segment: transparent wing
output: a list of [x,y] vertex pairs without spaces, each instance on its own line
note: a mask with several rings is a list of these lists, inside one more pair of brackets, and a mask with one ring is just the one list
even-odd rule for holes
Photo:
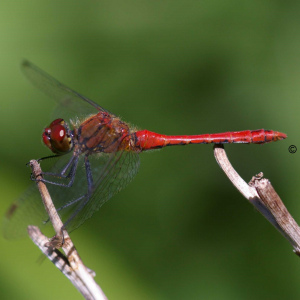
[[[53,235],[53,229],[49,226],[49,222],[45,223],[49,217],[48,216],[43,205],[39,191],[34,181],[25,191],[10,207],[6,213],[2,225],[3,236],[8,239],[13,239],[23,237],[27,234],[27,225],[33,225],[37,226],[46,234]],[[43,166],[43,171],[49,171],[57,173],[68,162],[71,157],[71,153],[67,155],[61,156],[58,160],[54,158],[46,160],[42,162]],[[52,197],[57,199],[59,203],[64,201],[65,194],[63,194],[61,189],[57,189],[56,186],[49,184],[47,186]]]
[[97,104],[91,100],[84,96],[74,91],[68,87],[58,81],[36,66],[30,62],[26,60],[24,60],[21,65],[21,69],[30,82],[44,93],[52,98],[57,102],[58,106],[54,113],[55,117],[65,118],[65,120],[74,119],[74,116],[79,117],[85,117],[88,115],[97,113],[97,111],[107,111]]
[[23,237],[27,234],[27,225],[33,225],[37,226],[42,230],[43,225],[42,221],[48,218],[42,202],[41,197],[38,191],[36,184],[31,184],[30,186],[23,194],[19,199],[12,204],[6,213],[3,220],[3,229],[2,227],[4,237],[8,239],[13,239]]
[[[95,188],[90,198],[86,197],[73,205],[63,210],[63,218],[65,223],[67,219],[66,227],[70,232],[77,228],[81,225],[89,218],[106,202],[113,196],[129,184],[137,173],[139,166],[139,157],[137,153],[130,151],[119,151],[115,153],[95,155],[89,156]],[[68,220],[71,215],[72,219]]]
[[[80,226],[89,218],[107,201],[115,194],[125,187],[133,178],[137,173],[139,165],[139,155],[134,152],[121,151],[109,154],[97,154],[89,156],[95,188],[93,193],[90,198],[84,197],[75,202],[87,192],[87,185],[86,172],[84,164],[84,156],[80,157],[74,183],[72,187],[65,187],[49,184],[47,186],[55,206],[61,216],[63,223],[67,222],[67,228],[70,232]],[[4,219],[3,230],[4,236],[9,239],[17,238],[26,235],[28,225],[36,225],[45,233],[51,236],[54,233],[42,203],[41,198],[35,183],[25,191],[25,192],[8,210]],[[67,163],[71,159],[71,154],[60,158],[54,166],[49,171],[55,173],[59,172]],[[42,169],[48,171],[46,165],[43,161]],[[46,161],[48,164],[52,164]]]
[[[55,206],[62,218],[63,223],[66,223],[69,230],[73,230],[77,228],[115,194],[123,188],[130,182],[137,172],[139,165],[139,158],[137,153],[130,151],[118,151],[109,154],[101,153],[97,153],[89,156],[90,165],[94,184],[94,188],[91,195],[87,195],[88,188],[85,164],[84,155],[80,155],[74,182],[72,187],[67,187],[50,184],[47,185]],[[77,114],[84,116],[91,113],[105,110],[89,99],[81,95],[60,83],[40,69],[28,61],[24,61],[22,65],[22,69],[24,73],[31,82],[45,93],[55,99],[59,106],[60,117],[67,119],[72,118]],[[4,236],[8,238],[15,238],[27,234],[27,225],[38,225],[41,229],[42,224],[50,228],[47,215],[43,206],[37,187],[33,183],[17,201],[12,204],[5,217],[3,226]],[[53,166],[53,159],[49,159],[42,162],[42,170],[45,172],[56,173],[60,173],[70,160],[73,154],[73,152],[60,157]],[[115,143],[115,150],[119,148],[119,143]],[[57,179],[58,184],[59,183],[61,179]],[[57,180],[54,176],[52,180]]]

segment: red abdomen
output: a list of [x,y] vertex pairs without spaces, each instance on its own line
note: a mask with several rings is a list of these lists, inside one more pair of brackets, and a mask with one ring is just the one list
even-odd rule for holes
[[261,144],[280,140],[287,138],[286,134],[280,132],[269,130],[259,129],[261,130],[250,130],[233,132],[229,132],[213,134],[170,136],[159,134],[145,130],[135,132],[135,137],[136,141],[135,146],[141,151],[159,148],[172,145],[200,144],[205,144],[214,143],[218,144],[231,143],[241,143],[250,144],[248,143]]

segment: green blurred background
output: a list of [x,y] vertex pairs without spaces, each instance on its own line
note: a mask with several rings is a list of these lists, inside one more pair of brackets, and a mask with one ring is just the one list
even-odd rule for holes
[[[263,128],[282,131],[288,134],[288,140],[264,145],[227,145],[226,149],[232,163],[247,182],[261,170],[269,178],[296,220],[300,220],[299,183],[300,151],[293,155],[288,152],[289,145],[293,144],[300,148],[298,121],[300,109],[300,2],[248,0],[244,1],[226,0],[195,1],[191,0],[151,1],[57,1],[45,2],[33,1],[2,1],[0,5],[0,96],[0,120],[1,140],[0,155],[1,215],[29,184],[30,170],[24,166],[31,159],[49,155],[48,150],[40,143],[42,128],[49,123],[53,102],[29,84],[19,70],[21,59],[27,58],[59,80],[97,102],[102,106],[137,127],[168,134],[192,134]],[[300,262],[288,243],[235,189],[215,162],[211,145],[195,145],[183,147],[174,147],[142,154],[139,174],[130,185],[101,208],[99,212],[72,235],[79,252],[87,266],[97,273],[96,280],[110,299],[300,299]],[[29,239],[8,241],[1,238],[0,299],[82,299],[80,295],[56,268],[48,261],[38,264],[39,250]]]

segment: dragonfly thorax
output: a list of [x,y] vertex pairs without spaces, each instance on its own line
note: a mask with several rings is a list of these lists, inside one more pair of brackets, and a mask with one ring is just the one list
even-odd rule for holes
[[45,128],[42,136],[44,144],[54,153],[59,154],[64,154],[72,150],[73,147],[73,143],[72,136],[69,129],[67,125],[63,119],[56,119],[48,126],[50,127]]
[[128,147],[128,140],[130,133],[129,126],[118,118],[114,116],[110,116],[105,112],[99,112],[98,114],[91,116],[81,123],[78,129],[74,129],[74,135],[75,143],[78,147],[81,153],[86,152],[90,154],[103,152],[106,153],[112,153],[117,151],[124,150]]

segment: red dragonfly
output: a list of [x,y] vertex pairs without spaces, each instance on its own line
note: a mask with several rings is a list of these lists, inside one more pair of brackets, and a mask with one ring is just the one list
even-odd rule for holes
[[[50,194],[66,228],[71,231],[77,228],[115,194],[127,185],[136,174],[139,166],[139,152],[174,145],[222,143],[248,143],[261,144],[280,140],[288,137],[283,133],[265,129],[213,134],[168,136],[145,130],[138,131],[130,128],[127,124],[89,99],[70,89],[53,78],[28,61],[23,61],[22,70],[28,79],[45,93],[55,99],[59,105],[57,112],[67,120],[60,118],[55,119],[44,131],[42,136],[44,144],[55,154],[40,160],[52,161],[50,157],[60,157],[49,171],[43,173],[43,181],[47,184]],[[26,191],[22,197],[11,206],[6,215],[4,230],[5,237],[11,238],[26,232],[27,225],[40,225],[42,221],[49,223],[37,189],[34,185]],[[82,120],[78,115],[85,116]]]

